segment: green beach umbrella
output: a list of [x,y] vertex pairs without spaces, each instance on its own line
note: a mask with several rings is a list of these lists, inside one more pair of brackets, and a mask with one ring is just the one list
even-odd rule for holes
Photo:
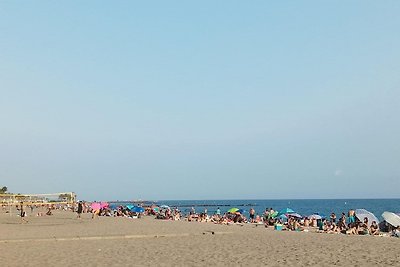
[[240,210],[237,208],[232,208],[230,209],[226,212],[231,213],[235,213]]
[[274,211],[271,215],[270,213],[269,216],[270,218],[274,218],[278,216],[278,211]]

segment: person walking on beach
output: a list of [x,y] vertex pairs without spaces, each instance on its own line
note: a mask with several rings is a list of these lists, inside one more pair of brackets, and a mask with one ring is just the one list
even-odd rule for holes
[[24,218],[26,217],[26,213],[23,206],[23,202],[21,202],[20,205],[20,211],[21,223],[26,222],[24,223],[28,223],[28,221]]
[[83,211],[83,206],[82,201],[80,201],[78,202],[77,215],[78,213],[77,218],[80,219],[81,219],[81,215]]

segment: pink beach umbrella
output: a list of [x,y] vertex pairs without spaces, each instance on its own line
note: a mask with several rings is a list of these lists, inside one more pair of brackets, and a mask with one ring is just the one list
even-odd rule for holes
[[101,202],[100,204],[100,208],[103,209],[104,208],[108,208],[109,207],[109,203],[105,202]]
[[94,201],[91,205],[92,210],[100,210],[101,208],[101,203],[95,202]]

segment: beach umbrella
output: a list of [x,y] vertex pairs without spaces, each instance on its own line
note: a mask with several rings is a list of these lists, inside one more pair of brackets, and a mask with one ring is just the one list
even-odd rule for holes
[[136,206],[132,208],[131,211],[137,213],[143,213],[145,211],[143,207]]
[[232,208],[227,211],[229,213],[235,213],[239,211],[239,209],[237,208]]
[[157,206],[156,206],[152,207],[152,209],[153,211],[158,213],[160,210],[161,209]]
[[386,222],[390,224],[395,227],[396,227],[400,226],[400,216],[394,213],[385,211],[382,215],[382,216]]
[[279,219],[283,219],[284,220],[288,219],[287,215],[283,214],[282,214],[278,216]]
[[92,210],[100,210],[101,208],[101,204],[97,202],[93,202],[92,204],[91,202],[91,206]]
[[309,216],[308,215],[308,219],[314,219],[318,220],[323,219],[323,216],[320,215],[316,213],[317,214],[313,214]]
[[117,204],[110,204],[109,207],[110,209],[115,210],[119,207],[118,206]]
[[109,207],[109,203],[107,202],[100,202],[100,208],[108,208]]
[[161,205],[160,208],[163,209],[169,209],[171,208],[167,205]]
[[363,222],[364,218],[368,218],[368,225],[369,227],[372,223],[372,221],[375,221],[378,225],[379,223],[379,219],[372,213],[364,209],[356,209],[355,212],[356,217],[362,222]]
[[126,205],[126,208],[130,210],[132,210],[134,207],[134,205]]
[[279,212],[278,211],[274,211],[273,213],[269,215],[270,218],[274,218],[277,217]]
[[300,214],[296,213],[291,213],[287,215],[289,217],[302,218],[302,216]]
[[236,212],[240,212],[238,213],[242,214],[246,212],[244,209],[240,209]]
[[286,209],[283,209],[279,211],[279,215],[284,214],[296,213],[295,212],[295,211],[289,208],[284,208]]

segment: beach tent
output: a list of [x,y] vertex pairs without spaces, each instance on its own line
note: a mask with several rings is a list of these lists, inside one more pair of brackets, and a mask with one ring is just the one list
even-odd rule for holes
[[400,216],[394,213],[385,211],[382,215],[382,216],[386,222],[395,227],[396,227],[400,226]]
[[356,217],[362,222],[364,221],[364,218],[368,218],[368,226],[370,226],[374,220],[378,225],[379,223],[379,219],[372,213],[364,209],[356,209],[355,212]]

